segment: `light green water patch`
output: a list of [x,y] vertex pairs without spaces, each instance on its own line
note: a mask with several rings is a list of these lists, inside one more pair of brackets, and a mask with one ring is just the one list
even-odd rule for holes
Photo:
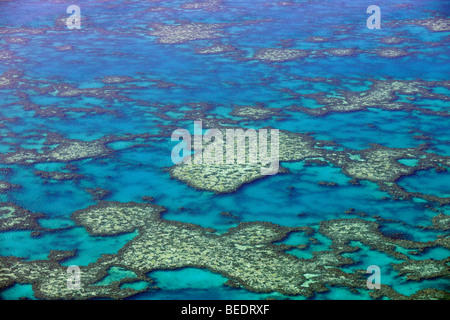
[[285,239],[281,241],[277,242],[274,243],[276,244],[280,244],[293,245],[306,244],[309,242],[308,237],[305,233],[301,232],[296,232],[292,233]]
[[18,140],[22,138],[18,135],[14,135],[13,137],[2,137],[2,142],[5,143],[16,143],[20,142]]
[[[316,246],[313,251],[320,251],[324,250],[329,249],[332,243],[332,240],[321,234],[317,232],[312,236],[320,242],[317,244],[312,244],[311,247]],[[318,230],[318,226],[314,226],[313,229]]]
[[399,276],[397,271],[393,269],[391,263],[397,264],[404,261],[399,260],[377,251],[371,250],[366,246],[358,242],[351,242],[351,245],[356,245],[362,249],[353,253],[346,253],[342,256],[348,256],[359,263],[348,267],[349,270],[366,269],[371,265],[376,265],[380,267],[381,275],[381,283],[390,286],[399,293],[409,296],[421,289],[433,288],[441,290],[448,290],[448,279],[438,279],[424,280],[419,282],[415,281],[407,281],[405,276]]
[[93,202],[90,195],[86,193],[83,189],[79,188],[74,181],[56,181],[52,183],[46,183],[44,179],[34,174],[35,169],[30,166],[13,166],[14,173],[9,180],[10,183],[21,185],[22,189],[11,192],[11,201],[19,204],[25,208],[33,212],[39,212],[50,215],[54,214],[58,216],[69,214],[76,208],[85,207]]
[[418,166],[416,165],[420,162],[419,161],[418,159],[398,159],[397,161],[404,165],[412,167]]
[[360,154],[349,154],[349,158],[352,160],[357,161],[364,161],[366,160],[362,159]]
[[0,147],[0,153],[6,153],[12,151],[12,147],[5,144],[1,144]]
[[38,237],[31,237],[31,231],[12,231],[0,233],[0,255],[22,257],[28,260],[34,260],[47,259],[48,253],[52,250],[70,250],[77,249],[77,255],[74,257],[64,262],[64,265],[86,265],[97,260],[104,253],[114,254],[128,242],[134,238],[139,233],[135,232],[112,237],[93,237],[88,234],[84,228],[79,227],[60,231],[45,233]]
[[123,289],[127,289],[142,290],[148,287],[149,285],[147,282],[143,281],[137,281],[135,282],[125,283],[120,285],[120,288]]
[[444,95],[449,96],[450,96],[450,89],[445,87],[438,86],[438,87],[431,88],[433,89],[431,90],[435,93]]
[[220,116],[226,118],[224,117],[229,118],[233,120],[239,121],[243,119],[242,118],[237,116],[234,116],[230,115],[230,113],[233,109],[233,108],[226,106],[219,106],[214,109],[214,111],[215,113]]
[[18,300],[23,297],[27,298],[31,300],[37,300],[34,295],[33,291],[32,286],[31,284],[16,284],[11,287],[4,290],[4,291],[0,292],[0,298],[3,300]]
[[317,102],[315,99],[302,97],[298,103],[300,106],[312,109],[319,108],[323,107],[323,105],[318,103]]
[[46,162],[48,163],[38,163],[34,165],[34,166],[36,170],[49,171],[68,171],[62,168],[66,165],[63,163],[50,163]]
[[[205,208],[206,206],[199,206],[199,202],[194,200],[191,202],[183,201],[183,204],[187,205],[187,207],[181,207],[163,214],[164,219],[183,222],[186,223],[192,223],[207,228],[214,228],[216,234],[222,234],[227,232],[229,228],[237,226],[237,221],[221,216],[219,211],[225,211],[231,208],[222,208],[225,210],[219,210],[212,205],[207,206],[213,208],[215,211],[209,211]],[[207,193],[203,193],[203,196],[210,198],[214,195]]]
[[108,143],[108,147],[109,147],[114,150],[119,150],[128,148],[132,147],[132,146],[137,144],[137,142],[136,141],[130,142],[132,141],[118,141],[116,142]]
[[372,250],[367,246],[363,244],[358,241],[351,241],[349,245],[354,246],[361,248],[362,249],[355,252],[342,254],[342,256],[350,258],[356,262],[355,264],[346,267],[345,269],[353,271],[357,270],[362,269],[366,270],[369,266],[374,265],[379,266],[381,273],[381,283],[392,287],[397,291],[397,287],[403,284],[403,281],[398,277],[398,273],[392,268],[391,263],[401,263],[402,261],[387,255],[385,253],[374,250]]
[[182,107],[178,107],[177,110],[181,112],[187,111],[191,110],[191,108],[187,106],[180,106]]
[[53,218],[45,219],[39,219],[39,223],[42,227],[52,229],[65,228],[75,226],[75,222],[71,219],[62,217],[51,217]]
[[294,173],[297,173],[301,171],[305,168],[304,166],[304,162],[284,162],[286,163],[282,163],[282,167],[284,167]]
[[166,271],[167,270],[161,270],[150,272],[149,276],[156,280],[156,285],[161,288],[166,290],[195,289],[205,289],[223,285],[228,279],[222,276],[223,275],[213,273],[205,269],[191,268],[182,268],[182,269]]
[[172,165],[170,158],[170,149],[163,150],[151,148],[139,148],[120,151],[115,159],[106,163],[99,163],[99,161],[84,161],[79,165],[81,174],[89,175],[97,185],[109,190],[111,194],[108,199],[113,201],[126,202],[133,201],[142,203],[142,196],[152,196],[157,204],[165,207],[169,210],[164,215],[165,219],[194,223],[204,227],[227,228],[231,226],[227,220],[218,213],[222,211],[229,211],[230,207],[216,206],[215,197],[212,192],[199,192],[174,179],[170,179],[168,173],[164,171],[164,167]]
[[428,202],[428,201],[422,198],[414,197],[413,196],[412,201],[419,204],[423,204]]
[[110,284],[116,281],[119,281],[126,278],[136,278],[137,276],[134,272],[118,267],[111,267],[108,271],[108,275],[106,276],[101,280],[94,284],[94,285],[99,286],[105,286]]
[[[303,241],[300,243],[285,243],[294,245],[299,244],[309,244],[309,247],[305,249],[300,249],[296,248],[286,251],[286,253],[293,255],[298,258],[303,259],[309,259],[313,258],[313,254],[314,252],[330,250],[330,245],[332,244],[332,240],[316,232],[311,237],[317,240],[317,243],[312,242],[307,238],[309,238],[306,234],[302,239],[294,238],[291,242],[298,241]],[[313,227],[313,229],[317,229],[317,227]]]
[[[76,232],[76,238],[69,237],[68,241],[76,242],[72,246],[78,250],[77,255],[64,263],[64,265],[75,265],[84,266],[96,261],[102,254],[114,254],[126,244],[138,235],[138,231],[133,232],[111,237],[101,237],[99,236],[93,237],[88,234],[84,228],[73,228],[75,234]],[[66,240],[67,236],[62,239]]]
[[308,250],[303,250],[296,248],[295,248],[285,251],[287,254],[290,254],[300,259],[309,259],[313,258],[312,252]]
[[[400,246],[396,246],[396,249],[395,250],[399,252],[408,256],[409,257],[414,257],[414,255],[410,254],[410,252],[411,250],[404,248]],[[419,260],[416,256],[416,259],[414,260]]]
[[31,238],[31,231],[12,231],[4,232],[0,233],[0,255],[5,256],[11,256],[22,257],[31,260],[35,260],[46,259],[49,252],[52,246],[51,241],[47,238],[42,237],[36,238]]
[[167,111],[164,113],[171,118],[174,119],[179,119],[183,118],[184,114],[179,112]]
[[349,177],[342,173],[342,169],[337,167],[331,166],[307,166],[304,171],[300,173],[303,179],[308,179],[308,180],[317,182],[323,181],[330,182],[334,182],[340,185],[345,185],[348,183]]
[[[314,147],[320,149],[324,149],[334,151],[344,151],[345,149],[344,147],[338,146],[324,146],[320,147]],[[320,139],[320,137],[318,136],[316,137]]]

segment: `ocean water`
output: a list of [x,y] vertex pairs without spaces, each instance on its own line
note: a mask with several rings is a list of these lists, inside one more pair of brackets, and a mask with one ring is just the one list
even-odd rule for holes
[[[71,213],[105,201],[144,203],[143,197],[154,197],[153,203],[165,207],[162,219],[195,224],[221,234],[243,222],[263,221],[289,227],[310,226],[314,231],[315,244],[303,233],[295,233],[276,243],[294,246],[308,244],[305,249],[294,248],[285,252],[297,258],[312,259],[314,252],[331,250],[332,240],[319,233],[319,223],[334,219],[356,218],[374,222],[377,215],[383,219],[380,232],[416,242],[425,242],[448,236],[448,230],[433,229],[432,218],[441,213],[449,215],[450,183],[448,169],[450,151],[449,96],[449,64],[450,4],[440,0],[390,0],[381,2],[381,30],[366,28],[368,1],[317,1],[295,0],[284,2],[261,0],[234,1],[228,0],[198,1],[199,8],[187,8],[194,0],[164,1],[77,1],[82,16],[80,29],[68,29],[65,24],[69,3],[62,1],[45,2],[25,0],[0,2],[0,75],[12,71],[21,72],[18,83],[7,85],[0,79],[0,180],[20,187],[0,189],[0,201],[13,203],[32,212],[46,215],[38,224],[51,230],[37,237],[29,230],[16,229],[0,231],[0,256],[23,257],[24,261],[45,260],[51,250],[77,250],[75,256],[63,262],[62,266],[94,264],[103,254],[114,254],[139,235],[138,231],[112,236],[93,236],[71,219]],[[176,143],[169,138],[175,127],[194,131],[193,122],[202,120],[252,129],[267,127],[307,134],[317,140],[333,141],[336,145],[328,150],[362,152],[375,144],[392,149],[426,147],[425,151],[447,159],[441,173],[433,168],[423,168],[394,181],[407,192],[436,196],[448,201],[442,205],[425,198],[397,199],[373,181],[361,179],[357,185],[351,183],[352,178],[338,165],[306,165],[305,161],[281,162],[288,173],[265,177],[243,185],[233,192],[218,195],[211,190],[198,190],[170,176],[171,152]],[[127,299],[306,299],[303,295],[287,296],[278,292],[264,293],[226,286],[227,276],[207,269],[187,266],[173,270],[155,270],[148,273],[154,284],[141,281],[120,284],[121,288],[150,289]],[[313,115],[290,107],[299,106],[314,110],[328,105],[321,98],[343,100],[349,92],[363,95],[372,89],[375,81],[391,80],[435,82],[427,92],[438,97],[424,96],[423,92],[410,94],[399,93],[394,101],[410,104],[410,109],[386,110],[391,101],[381,98],[370,106],[348,112],[331,111],[322,115]],[[403,261],[359,242],[353,242],[360,250],[342,255],[356,262],[341,269],[350,273],[378,264],[382,271],[382,282],[407,297],[426,287],[449,292],[448,276],[410,282],[391,266]],[[57,146],[46,141],[53,133],[64,139],[88,141],[114,136],[116,141],[106,144],[112,153],[67,161],[44,160],[28,163],[3,161],[6,156],[26,148],[43,155]],[[217,28],[206,37],[195,34],[176,43],[165,43],[165,37],[153,34],[155,23],[171,26],[199,23]],[[267,48],[308,50],[308,57],[283,61],[257,59],[259,51]],[[311,299],[370,299],[368,291],[329,286],[329,291],[315,294]],[[0,273],[0,297],[4,299],[35,298],[31,283],[16,283],[2,289]],[[262,119],[244,118],[230,113],[238,106],[257,106],[278,111],[277,115]],[[450,257],[449,248],[437,246],[414,255],[401,248],[397,249],[413,260],[444,260]],[[131,271],[113,267],[98,285],[107,285],[133,275]],[[99,89],[102,93],[59,96],[54,86],[65,84],[81,90]],[[82,177],[59,180],[42,178],[35,171],[75,173]],[[437,32],[421,22],[436,18],[445,19],[446,29]],[[404,56],[388,58],[376,54],[385,47],[406,51]],[[214,45],[231,46],[231,52],[200,54],[200,50]],[[354,48],[356,53],[348,56],[332,56],[326,50]],[[397,159],[404,166],[414,168],[419,165],[419,156]],[[129,82],[105,84],[104,77],[131,77]],[[96,188],[108,190],[103,199],[94,198],[87,190]],[[386,44],[380,41],[388,37],[402,38],[401,44]],[[345,212],[351,208],[366,215],[355,216]],[[42,113],[52,109],[63,114],[50,116]],[[140,139],[128,140],[128,135],[142,135]],[[221,212],[229,212],[238,219],[223,216]],[[67,163],[76,166],[76,171],[68,170]],[[333,182],[335,186],[322,185],[320,181]],[[310,37],[323,37],[322,41],[311,41]]]

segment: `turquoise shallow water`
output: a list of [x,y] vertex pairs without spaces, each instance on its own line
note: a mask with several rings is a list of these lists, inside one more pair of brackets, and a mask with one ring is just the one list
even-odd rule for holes
[[[358,186],[349,182],[352,178],[336,165],[305,165],[304,161],[281,163],[290,173],[266,177],[241,186],[237,191],[225,194],[197,190],[170,176],[166,169],[172,166],[170,152],[176,143],[169,140],[173,128],[186,128],[192,132],[194,120],[220,119],[218,123],[257,129],[268,126],[297,133],[309,133],[314,139],[332,141],[337,145],[329,150],[365,150],[376,144],[390,148],[414,148],[426,144],[427,152],[450,157],[448,109],[449,88],[441,84],[430,89],[438,98],[399,94],[393,101],[411,104],[413,110],[384,110],[385,101],[354,112],[333,112],[319,116],[293,110],[292,106],[320,109],[324,106],[319,97],[342,99],[349,93],[362,93],[371,90],[374,81],[399,80],[449,81],[448,31],[437,32],[411,21],[439,17],[447,19],[450,8],[445,1],[402,1],[385,1],[382,6],[382,30],[370,30],[365,27],[367,1],[290,1],[285,4],[261,0],[243,1],[205,1],[212,6],[201,9],[185,9],[187,1],[135,2],[112,0],[102,4],[83,0],[78,2],[84,19],[80,30],[69,30],[56,19],[66,16],[66,3],[27,1],[1,3],[0,28],[0,73],[18,69],[22,74],[18,83],[7,87],[0,81],[0,180],[20,187],[0,189],[0,201],[14,203],[25,209],[46,215],[39,225],[53,230],[32,237],[32,230],[10,230],[0,232],[0,255],[22,257],[27,261],[46,259],[50,250],[77,250],[76,255],[61,264],[85,266],[96,261],[103,254],[114,254],[139,234],[138,230],[116,236],[92,236],[69,218],[73,212],[106,201],[144,203],[143,197],[153,197],[153,202],[168,209],[161,218],[213,228],[218,235],[241,222],[263,221],[291,227],[309,226],[315,230],[315,244],[303,233],[295,233],[275,244],[298,245],[310,243],[305,249],[292,248],[286,252],[298,258],[311,259],[314,252],[330,250],[331,240],[318,233],[320,223],[327,220],[353,217],[344,212],[350,209],[368,214],[357,218],[373,221],[375,214],[386,220],[379,226],[382,232],[418,242],[433,241],[448,234],[444,231],[418,226],[432,227],[432,218],[439,213],[450,214],[450,207],[421,199],[397,200],[372,181],[362,180]],[[160,289],[139,294],[129,299],[306,299],[302,296],[285,296],[277,292],[262,294],[226,286],[227,276],[204,269],[187,267],[175,270],[156,270],[148,274]],[[112,154],[60,162],[49,160],[32,163],[5,163],[2,156],[25,148],[42,154],[57,147],[46,140],[52,133],[66,139],[89,141],[114,136],[119,140],[107,144]],[[382,282],[407,297],[425,287],[448,291],[448,280],[443,278],[409,281],[391,267],[403,261],[356,242],[359,251],[343,254],[356,262],[342,269],[350,273],[374,264],[383,269]],[[449,173],[428,168],[398,179],[398,185],[408,191],[449,198]],[[166,44],[159,36],[151,35],[152,23],[175,25],[187,22],[224,25],[211,37]],[[255,58],[260,49],[281,48],[308,50],[308,58],[280,62],[267,62]],[[265,119],[246,119],[230,114],[234,107],[247,105],[277,109],[281,114]],[[330,287],[328,292],[316,294],[312,299],[370,299],[367,290],[351,291],[347,288]],[[17,283],[0,292],[1,299],[35,298],[31,283]],[[407,257],[413,260],[447,260],[450,252],[441,245]],[[63,83],[81,89],[105,90],[99,95],[85,93],[67,97],[58,96],[53,86]],[[42,178],[35,173],[39,171],[80,174],[82,178],[59,180]],[[196,51],[216,44],[232,46],[233,52],[201,55]],[[405,57],[387,58],[377,55],[377,49],[392,47],[408,51]],[[101,283],[107,285],[130,275],[131,271],[113,269]],[[326,51],[335,48],[356,48],[353,56],[330,56]],[[101,81],[107,76],[128,76],[134,81],[108,85]],[[121,284],[121,288],[143,289],[151,285],[144,281]],[[88,190],[99,188],[109,191],[103,199],[95,199]],[[380,42],[385,37],[403,37],[403,43],[391,45]],[[160,135],[154,138],[126,141],[129,134]],[[420,159],[398,159],[405,167],[416,167]],[[64,115],[45,116],[35,110],[44,111],[53,108]],[[319,43],[307,39],[320,36],[327,39]],[[26,43],[13,43],[12,37],[23,38]],[[333,182],[335,186],[320,185],[320,181]],[[237,218],[225,217],[221,212],[228,212]],[[71,46],[65,52],[59,46]],[[37,35],[28,30],[42,30]],[[69,162],[76,170],[65,167]]]

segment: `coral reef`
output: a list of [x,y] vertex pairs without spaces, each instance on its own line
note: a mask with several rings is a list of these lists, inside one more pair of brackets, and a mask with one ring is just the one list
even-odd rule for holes
[[16,205],[16,204],[9,202],[0,202],[0,231],[17,230],[42,230],[43,228],[38,224],[38,219],[44,217],[44,215],[40,214],[33,213]]
[[[71,216],[92,235],[112,236],[138,229],[139,235],[131,240],[116,254],[104,255],[95,262],[80,268],[82,289],[69,289],[67,283],[69,276],[66,271],[59,263],[74,255],[75,251],[51,251],[48,260],[25,261],[14,257],[0,257],[0,288],[6,288],[18,283],[32,283],[36,297],[43,299],[83,299],[105,297],[119,299],[131,296],[144,291],[158,289],[150,286],[141,290],[123,289],[120,284],[141,280],[152,283],[147,274],[154,270],[169,270],[187,267],[204,268],[227,277],[232,288],[242,287],[255,292],[279,292],[285,295],[302,295],[310,297],[319,292],[327,291],[329,286],[338,286],[350,289],[367,290],[363,274],[358,271],[351,273],[342,271],[338,267],[355,264],[352,259],[340,255],[345,252],[355,252],[355,241],[363,243],[378,251],[383,252],[405,261],[392,267],[414,280],[439,277],[448,275],[448,260],[412,260],[396,250],[397,246],[408,248],[426,248],[438,245],[449,247],[448,241],[438,240],[426,243],[387,238],[378,230],[378,223],[357,219],[337,219],[320,222],[319,232],[333,241],[330,251],[316,251],[311,259],[301,259],[284,252],[293,246],[274,244],[294,232],[304,232],[309,235],[315,230],[305,227],[284,227],[266,222],[244,222],[220,235],[214,234],[212,230],[191,224],[161,219],[160,214],[165,208],[150,204],[104,202],[75,212]],[[370,293],[377,297],[383,296],[393,299],[406,299],[422,297],[427,293],[432,296],[441,297],[441,292],[421,291],[410,297],[398,293],[384,284],[381,290]],[[112,267],[132,271],[137,277],[122,279],[105,285],[101,283]]]
[[148,35],[159,37],[158,42],[166,44],[178,44],[183,43],[188,41],[210,39],[215,39],[219,38],[223,35],[223,31],[221,29],[225,25],[221,24],[190,23],[178,25],[174,25],[155,23],[149,26],[155,30],[149,32]]
[[265,48],[259,50],[254,54],[253,59],[259,60],[265,62],[283,62],[300,59],[304,58],[308,56],[308,52],[304,50],[296,49],[269,48]]

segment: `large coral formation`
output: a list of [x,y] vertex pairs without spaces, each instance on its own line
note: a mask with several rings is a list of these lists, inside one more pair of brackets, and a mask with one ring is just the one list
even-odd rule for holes
[[[69,278],[66,268],[57,263],[73,256],[74,252],[51,252],[48,260],[25,261],[14,257],[1,257],[0,288],[5,288],[17,283],[32,283],[36,297],[43,299],[82,299],[102,297],[123,298],[148,290],[157,289],[150,286],[141,290],[123,289],[120,285],[127,282],[141,280],[153,283],[146,275],[152,270],[175,269],[186,267],[205,268],[228,277],[234,284],[256,292],[279,292],[286,295],[297,295],[312,296],[316,293],[327,291],[329,285],[366,290],[364,277],[359,272],[347,273],[337,267],[354,264],[352,259],[340,256],[345,252],[353,252],[354,240],[366,244],[377,250],[406,261],[393,267],[415,280],[447,275],[448,261],[412,260],[396,251],[397,246],[408,248],[425,248],[440,245],[449,247],[448,242],[442,241],[427,243],[388,239],[378,229],[378,224],[359,219],[340,219],[325,221],[320,224],[319,232],[333,240],[330,250],[315,252],[312,259],[299,259],[285,252],[289,247],[274,244],[294,232],[305,232],[310,235],[314,230],[302,227],[282,227],[268,222],[245,222],[219,236],[197,225],[161,219],[160,214],[165,208],[149,204],[105,202],[73,213],[72,217],[92,235],[114,235],[139,229],[139,235],[130,241],[116,254],[102,256],[98,261],[80,269],[82,289],[71,289],[66,285]],[[104,285],[99,284],[110,269],[118,267],[132,272],[137,276],[132,279],[127,278]],[[409,299],[384,285],[379,294],[395,299]]]

